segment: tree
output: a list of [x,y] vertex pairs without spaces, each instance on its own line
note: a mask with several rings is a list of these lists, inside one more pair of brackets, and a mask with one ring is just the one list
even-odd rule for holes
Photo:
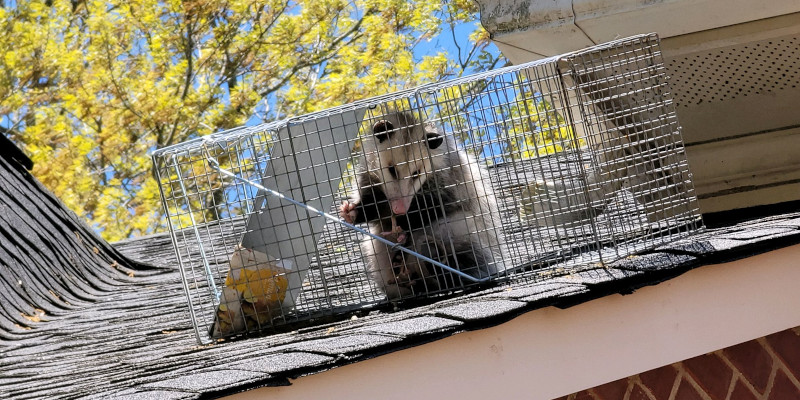
[[[455,26],[477,19],[475,2],[463,0],[448,3],[393,0],[284,0],[174,1],[141,0],[73,1],[17,1],[0,9],[0,124],[15,142],[23,147],[35,162],[34,175],[109,241],[163,230],[165,223],[148,151],[253,121],[267,121],[321,109],[374,95],[490,68],[506,62],[488,51],[488,34],[477,26],[469,38],[457,37]],[[454,40],[458,54],[450,58],[444,49],[420,56],[417,47],[432,40]]]

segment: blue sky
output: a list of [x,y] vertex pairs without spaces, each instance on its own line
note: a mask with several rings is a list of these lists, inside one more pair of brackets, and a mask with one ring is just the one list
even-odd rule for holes
[[[443,21],[441,34],[428,41],[421,41],[414,49],[415,58],[421,60],[424,56],[437,54],[443,50],[447,53],[449,58],[454,60],[458,60],[459,54],[459,50],[454,42],[454,38],[458,43],[461,48],[461,57],[465,59],[470,48],[469,35],[479,26],[479,20],[467,22],[456,25],[452,32],[448,24]],[[251,126],[264,122],[255,113],[245,124]],[[494,57],[499,57],[500,53],[495,45],[491,44],[487,49]],[[273,95],[273,97],[268,99],[270,109],[274,110],[278,108]]]

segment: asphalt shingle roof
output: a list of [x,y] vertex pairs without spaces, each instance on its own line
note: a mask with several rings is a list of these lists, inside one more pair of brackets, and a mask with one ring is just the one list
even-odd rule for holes
[[500,324],[524,312],[548,306],[566,307],[613,293],[625,293],[669,279],[701,265],[722,262],[800,242],[800,213],[794,212],[742,222],[732,226],[713,229],[647,253],[604,266],[588,267],[537,281],[514,282],[393,312],[380,309],[359,317],[273,335],[221,341],[211,345],[198,346],[190,322],[178,266],[169,236],[162,234],[108,245],[54,198],[27,171],[17,159],[3,154],[0,158],[0,397],[29,398],[85,398],[174,399],[214,397],[265,385],[286,385],[289,379],[374,357],[462,332]]

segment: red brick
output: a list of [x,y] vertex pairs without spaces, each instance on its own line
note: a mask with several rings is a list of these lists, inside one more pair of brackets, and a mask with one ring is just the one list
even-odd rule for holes
[[776,376],[768,398],[770,400],[785,400],[800,399],[800,389],[794,385],[784,372],[779,369]]
[[588,390],[584,390],[575,394],[574,400],[597,400],[595,396],[592,395]]
[[692,386],[692,385],[685,380],[682,380],[679,385],[676,395],[674,398],[676,400],[703,400],[702,398]]
[[758,400],[748,387],[747,388],[741,380],[737,380],[737,382],[731,395],[730,400]]
[[[730,368],[716,355],[712,353],[696,357],[683,361],[683,365],[701,388],[714,400],[725,400],[733,374]],[[682,399],[680,396],[676,398]]]
[[792,372],[797,379],[800,379],[800,336],[790,329],[773,334],[766,337],[768,343],[783,362]]
[[629,384],[628,378],[624,378],[619,380],[607,383],[608,384],[601,385],[591,389],[596,396],[597,397],[602,400],[619,400],[623,398]]
[[667,366],[641,373],[639,376],[642,382],[651,392],[654,396],[656,400],[668,400],[678,372],[672,365]]
[[765,391],[772,369],[773,359],[756,339],[723,349],[723,353],[752,385],[761,395]]
[[636,384],[634,384],[629,400],[653,400],[653,398],[644,391],[640,385]]

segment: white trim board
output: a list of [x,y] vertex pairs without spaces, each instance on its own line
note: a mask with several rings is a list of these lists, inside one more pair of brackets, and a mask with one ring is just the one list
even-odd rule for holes
[[237,399],[269,398],[292,399],[366,399],[453,398],[466,399],[511,398],[545,399],[561,396],[800,325],[800,291],[796,285],[800,280],[800,244],[729,263],[702,267],[655,286],[642,288],[630,295],[612,295],[562,310],[551,307],[530,312],[499,326],[455,335],[451,337],[295,380],[287,387],[266,387],[230,396]]

